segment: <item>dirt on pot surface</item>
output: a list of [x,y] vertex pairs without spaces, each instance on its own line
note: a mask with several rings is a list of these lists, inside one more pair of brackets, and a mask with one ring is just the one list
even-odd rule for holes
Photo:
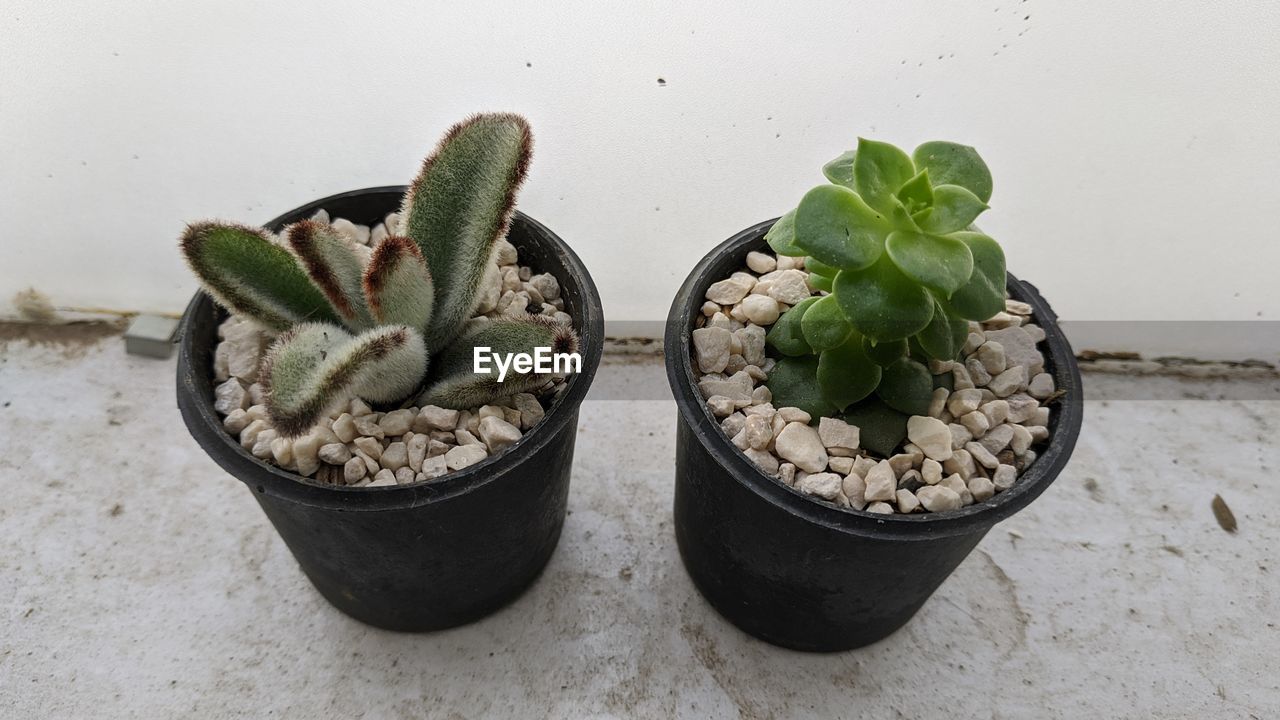
[[[214,408],[223,419],[224,429],[255,457],[326,484],[357,487],[399,485],[434,480],[505,451],[541,421],[550,406],[567,386],[567,376],[555,374],[544,387],[504,399],[501,403],[463,410],[411,405],[382,413],[356,397],[300,438],[283,438],[271,425],[258,372],[261,361],[275,337],[233,314],[219,327],[214,362]],[[529,267],[519,265],[517,248],[501,238],[494,253],[495,272],[487,273],[474,318],[493,318],[540,314],[570,326],[575,320],[565,311],[558,280],[551,274],[535,274]],[[381,240],[400,231],[399,213],[391,213],[373,229],[338,218],[330,226],[347,236],[366,263]],[[312,220],[331,222],[323,209]]]
[[889,454],[877,454],[862,446],[863,429],[838,417],[813,418],[798,407],[775,407],[766,381],[777,361],[766,355],[766,333],[791,307],[810,297],[827,294],[810,286],[803,259],[751,251],[744,268],[711,285],[692,333],[693,363],[700,373],[699,390],[725,435],[762,472],[814,499],[844,508],[880,514],[942,512],[982,502],[1010,488],[1038,456],[1034,447],[1049,440],[1050,403],[1058,396],[1052,376],[1044,371],[1044,358],[1038,347],[1046,334],[1034,321],[1030,305],[1008,298],[1005,311],[982,323],[973,322],[959,361],[929,361],[929,369],[936,381],[950,374],[949,387],[936,387],[927,414],[908,418],[905,438]]

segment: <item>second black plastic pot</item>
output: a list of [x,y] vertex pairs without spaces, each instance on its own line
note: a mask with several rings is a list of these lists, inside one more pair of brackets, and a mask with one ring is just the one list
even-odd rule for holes
[[1045,366],[1064,395],[1052,408],[1049,443],[1012,488],[984,502],[941,514],[882,515],[821,504],[763,473],[726,438],[697,390],[690,336],[708,287],[744,266],[747,252],[768,249],[763,239],[774,220],[743,230],[708,254],[689,275],[671,307],[665,338],[667,375],[678,405],[676,476],[674,504],[675,531],[682,560],[694,584],[715,609],[742,630],[774,644],[804,651],[842,651],[876,642],[903,626],[998,521],[1005,519],[1038,497],[1065,467],[1075,444],[1082,422],[1081,380],[1075,358],[1050,308],[1033,286],[1009,276],[1008,289],[1012,297],[1032,305],[1035,321],[1046,331]]
[[[218,325],[226,315],[202,292],[192,300],[183,319],[177,376],[177,404],[193,437],[222,468],[248,486],[316,589],[338,609],[370,625],[400,631],[424,631],[451,627],[483,617],[516,597],[536,579],[555,549],[565,517],[579,407],[594,376],[603,351],[603,317],[598,293],[585,267],[568,246],[549,229],[517,212],[507,238],[519,249],[521,263],[557,276],[568,313],[574,317],[581,340],[582,367],[539,423],[507,451],[435,481],[391,487],[333,487],[304,478],[254,458],[226,433],[212,405],[214,352]],[[404,187],[384,187],[350,192],[316,201],[279,217],[266,226],[273,231],[325,209],[333,216],[373,225],[399,207]]]

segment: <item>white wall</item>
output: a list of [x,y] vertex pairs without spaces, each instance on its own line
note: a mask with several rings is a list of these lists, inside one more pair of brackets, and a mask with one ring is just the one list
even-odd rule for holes
[[15,291],[31,284],[61,305],[178,312],[194,287],[173,244],[184,221],[209,216],[259,222],[316,197],[356,187],[406,182],[443,128],[476,109],[510,109],[528,115],[537,135],[536,160],[520,206],[567,238],[593,271],[610,320],[661,320],[680,281],[704,251],[744,226],[784,212],[820,177],[819,166],[864,134],[908,146],[934,137],[966,142],[979,148],[996,175],[996,193],[982,226],[1004,243],[1012,272],[1036,282],[1065,319],[1265,320],[1280,317],[1280,80],[1280,3],[1105,1],[776,3],[733,9],[726,3],[536,3],[362,3],[360,9],[339,9],[320,2],[62,2],[7,0],[0,17],[0,315]]

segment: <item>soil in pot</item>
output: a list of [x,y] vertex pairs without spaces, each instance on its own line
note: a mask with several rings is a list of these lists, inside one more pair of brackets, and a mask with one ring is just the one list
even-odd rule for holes
[[[773,256],[763,238],[773,221],[744,230],[707,255],[691,273],[672,306],[666,334],[668,376],[679,407],[674,508],[676,536],[684,565],[701,593],[725,617],[745,631],[778,645],[808,651],[838,651],[873,643],[904,625],[995,523],[1018,511],[1045,490],[1066,464],[1080,429],[1081,408],[1079,371],[1052,311],[1032,286],[1008,276],[1008,309],[993,325],[974,327],[965,359],[951,367],[934,366],[930,379],[943,389],[918,417],[914,439],[905,417],[892,433],[880,427],[889,415],[876,405],[828,422],[773,403],[765,384],[773,367],[764,340],[769,324],[815,293],[796,260]],[[998,370],[994,344],[977,353],[991,339],[1015,337],[1003,348],[1005,368],[974,384],[968,354]],[[992,387],[992,382],[1013,366],[1037,372],[1011,374]],[[989,440],[994,449],[980,443],[996,427],[1008,427]]]

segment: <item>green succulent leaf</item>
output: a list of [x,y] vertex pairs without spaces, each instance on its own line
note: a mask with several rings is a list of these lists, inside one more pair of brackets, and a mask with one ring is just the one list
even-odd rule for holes
[[350,240],[327,223],[305,220],[289,226],[287,233],[288,243],[297,255],[314,283],[325,295],[346,326],[354,330],[369,328],[374,324],[366,306],[362,282],[364,263],[357,254]]
[[517,192],[525,177],[531,159],[532,137],[527,121],[513,114],[480,114],[452,127],[426,161],[405,197],[402,211],[407,235],[419,245],[435,283],[435,308],[427,340],[430,348],[442,348],[456,335],[473,312],[495,242],[504,235],[514,209]]
[[785,356],[801,356],[810,354],[814,352],[805,339],[802,328],[802,320],[804,315],[811,306],[818,301],[818,297],[809,297],[793,306],[781,315],[777,322],[771,327],[766,336],[766,342],[779,353]]
[[807,255],[806,251],[795,244],[795,221],[796,211],[794,209],[779,218],[765,235],[765,239],[768,244],[777,254],[792,257],[799,257]]
[[892,210],[896,193],[916,175],[916,169],[911,159],[902,150],[891,144],[860,138],[853,167],[856,190],[865,203],[887,216]]
[[886,254],[871,267],[856,271],[842,271],[836,278],[833,294],[837,297],[846,316],[855,329],[877,343],[905,338],[918,332],[929,324],[934,308],[933,299],[925,288],[901,272]]
[[964,229],[970,226],[979,214],[988,209],[988,205],[967,189],[958,185],[940,185],[934,188],[934,201],[932,213],[924,219],[920,226],[926,231],[937,234],[945,234]]
[[929,178],[928,169],[919,172],[898,190],[897,197],[914,218],[934,204],[934,191]]
[[935,187],[946,184],[958,185],[969,190],[983,202],[989,202],[992,192],[992,177],[988,168],[974,148],[954,143],[941,141],[925,142],[914,150],[913,156],[916,167],[928,170]]
[[376,402],[396,401],[412,393],[426,372],[428,357],[421,333],[407,326],[385,326],[372,329],[353,337],[338,326],[318,323],[303,323],[280,336],[264,358],[261,370],[266,396],[266,407],[274,428],[287,437],[295,437],[304,433],[345,400],[354,395]]
[[811,415],[814,419],[832,414],[836,408],[825,398],[817,380],[819,358],[813,354],[795,357],[788,357],[779,361],[770,372],[766,384],[772,395],[772,402],[778,407],[797,407]]
[[882,457],[889,457],[895,453],[907,435],[908,415],[895,410],[873,395],[857,403],[845,410],[842,417],[847,423],[860,427],[860,446]]
[[815,258],[806,258],[805,267],[811,273],[833,279],[838,273],[840,269],[825,264]]
[[927,367],[907,357],[903,357],[884,368],[876,393],[889,407],[911,415],[926,415],[931,401],[933,388],[932,377]]
[[434,291],[432,279],[417,245],[410,239],[400,236],[392,236],[385,239],[375,250],[363,277],[363,283],[369,311],[374,320],[381,324],[403,324],[426,331],[429,326],[434,302]]
[[864,337],[864,350],[870,358],[882,367],[891,364],[907,354],[908,350],[908,340],[902,339],[873,343]]
[[854,175],[854,167],[856,155],[856,150],[849,150],[824,165],[822,169],[824,175],[830,182],[853,189],[855,184]]
[[204,222],[188,225],[180,240],[183,255],[207,292],[223,306],[265,327],[283,331],[296,324],[309,321],[339,323],[338,318],[325,296],[313,283],[294,257],[287,250],[271,241],[263,230],[229,223]]
[[868,396],[875,390],[881,379],[881,368],[863,351],[863,339],[856,332],[850,334],[843,345],[820,352],[817,373],[817,380],[824,398],[839,411],[852,404]]
[[828,276],[821,275],[814,273],[809,273],[808,280],[810,286],[818,290],[824,291],[829,293],[833,288],[833,278]]
[[933,235],[908,231],[896,231],[889,235],[886,245],[888,255],[899,269],[909,277],[919,283],[949,296],[967,282],[973,270],[973,258],[967,245],[963,242],[948,236]]
[[859,269],[874,263],[882,251],[883,239],[890,229],[885,217],[869,207],[856,192],[837,185],[822,185],[811,189],[802,199],[797,209],[795,221],[795,244],[823,264],[841,269]]
[[941,360],[955,360],[968,337],[968,321],[956,315],[941,301],[935,298],[935,311],[929,325],[914,336],[924,354],[931,358]]
[[835,296],[828,295],[820,298],[808,308],[801,319],[801,328],[806,342],[815,353],[842,345],[852,330]]
[[510,366],[502,376],[496,363],[490,363],[488,372],[475,373],[475,348],[488,347],[490,353],[501,356],[524,354],[532,356],[543,347],[549,358],[554,354],[578,352],[579,339],[571,327],[556,323],[545,317],[531,315],[523,318],[472,321],[436,358],[431,381],[419,399],[420,404],[430,404],[448,408],[465,409],[492,403],[502,398],[535,389],[547,383],[552,373],[537,373],[535,367],[522,372]]
[[964,243],[972,255],[974,268],[969,280],[949,297],[949,304],[956,314],[968,320],[984,321],[1004,310],[1006,279],[1005,258],[1002,250],[995,240],[981,233],[963,231],[954,233],[949,236]]

